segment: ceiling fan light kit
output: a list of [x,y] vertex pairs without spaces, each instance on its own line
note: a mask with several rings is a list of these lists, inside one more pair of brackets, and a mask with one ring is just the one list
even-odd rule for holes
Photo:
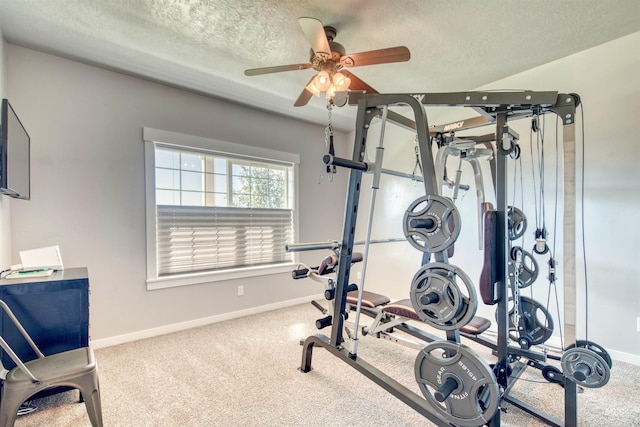
[[338,71],[337,73],[335,73],[333,77],[333,81],[336,91],[344,91],[348,89],[350,85],[351,81],[351,79],[350,79]]
[[345,47],[334,41],[337,31],[335,27],[325,26],[318,19],[307,17],[300,17],[298,21],[304,34],[311,46],[311,57],[309,63],[267,67],[245,70],[245,75],[249,76],[314,68],[318,73],[311,78],[294,104],[296,106],[306,105],[313,95],[319,97],[324,91],[327,101],[331,104],[336,92],[343,92],[348,90],[361,91],[369,93],[378,93],[377,91],[344,68],[387,63],[409,61],[411,52],[405,46],[401,46],[351,54],[346,54]]
[[339,72],[335,72],[332,76],[326,71],[320,71],[313,79],[309,89],[315,96],[319,97],[322,92],[325,92],[327,99],[331,99],[335,94],[335,92],[348,90],[351,80],[343,74]]
[[313,84],[318,91],[323,92],[327,91],[332,85],[331,77],[327,71],[322,71],[318,73],[313,81]]

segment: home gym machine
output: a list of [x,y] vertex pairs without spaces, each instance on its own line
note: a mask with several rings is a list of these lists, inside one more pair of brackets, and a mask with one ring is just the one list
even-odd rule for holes
[[[343,159],[328,153],[323,160],[325,164],[350,169],[342,241],[329,244],[301,244],[295,250],[333,249],[337,257],[337,267],[330,336],[319,334],[308,337],[303,344],[301,372],[310,372],[314,346],[323,348],[373,381],[438,426],[500,426],[501,402],[508,402],[552,426],[577,427],[577,386],[600,387],[608,381],[611,364],[606,351],[594,343],[576,340],[575,128],[575,113],[581,99],[575,94],[524,91],[520,92],[486,92],[395,94],[369,94],[350,92],[342,99],[343,104],[357,105],[356,131],[352,159]],[[372,209],[382,170],[384,128],[373,163],[365,162],[367,135],[372,119],[381,116],[383,128],[387,120],[415,132],[425,194],[408,207],[402,227],[410,244],[423,253],[422,264],[410,288],[411,303],[423,321],[445,331],[447,339],[431,341],[418,352],[414,369],[422,397],[365,361],[357,353],[357,330],[345,340],[344,327],[348,309],[347,294],[353,291],[350,281],[350,271],[354,256],[355,232],[363,172],[373,173]],[[564,306],[564,343],[575,343],[562,350],[562,370],[550,374],[564,387],[564,420],[560,421],[508,394],[518,377],[512,370],[514,351],[508,342],[518,320],[508,306],[509,293],[518,288],[518,275],[513,273],[513,262],[521,263],[522,252],[513,260],[509,233],[517,232],[513,226],[514,218],[521,214],[508,205],[507,162],[514,153],[518,136],[508,125],[507,121],[554,113],[562,125],[564,171],[563,266]],[[434,159],[432,145],[437,133],[477,128],[486,125],[494,125],[495,132],[476,138],[476,142],[494,150],[491,160],[497,207],[484,215],[485,272],[483,302],[496,305],[497,339],[491,346],[497,358],[495,365],[489,366],[475,351],[460,342],[460,329],[472,319],[476,311],[477,297],[469,278],[460,268],[449,263],[449,250],[459,235],[461,219],[453,200],[442,196],[442,177],[436,174],[438,160]],[[437,127],[429,127],[424,106],[452,106],[473,108],[480,116]],[[409,108],[415,120],[393,111],[390,107]],[[363,262],[366,266],[372,211],[370,217]],[[531,342],[517,340],[525,354]],[[533,307],[520,307],[524,314]],[[358,324],[359,304],[354,324]]]

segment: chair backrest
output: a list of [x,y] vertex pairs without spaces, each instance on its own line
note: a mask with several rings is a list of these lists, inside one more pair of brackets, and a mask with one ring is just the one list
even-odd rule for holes
[[[0,300],[0,307],[5,311],[16,327],[39,358],[45,357],[9,307],[4,301]],[[4,339],[4,338],[0,336],[0,346],[20,369],[26,374],[35,382],[39,381],[29,370],[18,356]],[[2,368],[2,378],[5,378],[8,371],[3,367],[0,361],[0,365]]]
[[6,375],[8,374],[9,370],[6,369],[2,363],[1,359],[0,361],[0,382],[5,379],[6,379]]

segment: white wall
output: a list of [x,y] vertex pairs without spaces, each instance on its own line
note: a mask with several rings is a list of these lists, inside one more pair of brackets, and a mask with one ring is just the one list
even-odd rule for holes
[[[640,217],[640,157],[637,123],[640,110],[640,55],[640,32],[487,85],[476,90],[497,90],[522,89],[568,93],[575,92],[581,96],[584,109],[586,145],[585,158],[585,235],[589,287],[588,338],[605,347],[618,359],[640,364],[640,335],[636,330],[636,319],[640,314],[640,250],[637,243],[640,239],[640,228],[637,224]],[[477,283],[482,266],[482,253],[477,249],[476,201],[471,168],[463,164],[463,182],[472,185],[472,189],[458,205],[462,213],[463,223],[462,233],[456,245],[456,254],[450,262],[459,266]],[[429,125],[441,124],[478,115],[471,110],[460,112],[459,108],[453,116],[442,109],[428,109]],[[525,172],[530,174],[529,133],[530,120],[509,123],[520,133]],[[541,277],[536,284],[534,298],[546,306],[547,288],[547,256],[537,257]],[[529,222],[526,249],[531,252],[533,241],[531,234],[535,229],[530,177],[525,182],[525,204]],[[400,275],[404,284],[397,284],[393,279],[395,268],[388,268],[383,285],[372,280],[369,288],[387,288],[389,293],[397,293],[398,286],[404,286],[406,298],[409,287],[404,270]],[[546,157],[547,229],[553,214],[553,158]],[[581,256],[582,241],[578,238],[578,303],[584,305],[585,298]],[[553,153],[555,118],[547,122],[546,155]],[[403,160],[413,154],[413,137],[395,136],[394,144],[403,140],[404,148]],[[585,313],[581,307],[578,311],[578,339],[585,339]],[[494,307],[479,305],[478,314],[493,320]],[[563,302],[562,273],[563,265],[559,265],[559,298],[561,309]],[[392,205],[396,196],[391,192],[377,204],[384,206]],[[576,142],[578,159],[581,155],[581,128],[577,126]],[[553,295],[550,310],[556,321],[556,333],[560,332]],[[397,249],[392,248],[378,255],[380,259],[397,255]],[[555,259],[562,262],[562,252],[559,247]],[[411,259],[404,260],[405,270],[412,263]],[[490,179],[489,171],[485,168],[485,183]],[[450,172],[456,170],[457,162],[452,161]],[[561,246],[562,236],[561,229],[557,239]],[[578,182],[578,197],[582,185]],[[392,221],[402,221],[401,215]],[[488,133],[494,129],[483,128]],[[561,227],[562,216],[558,220]]]
[[[585,159],[584,174],[584,199],[586,264],[588,269],[588,338],[615,352],[615,356],[640,363],[640,335],[636,329],[637,319],[640,314],[640,288],[636,279],[640,276],[640,229],[637,225],[640,214],[640,155],[637,122],[640,111],[640,54],[640,36],[639,32],[491,84],[481,89],[495,89],[507,87],[537,90],[551,89],[565,93],[574,92],[581,96],[584,112]],[[579,235],[576,249],[578,253],[577,283],[579,302],[584,302],[584,279],[582,274],[581,240]],[[585,311],[578,308],[578,339],[585,339]],[[578,160],[582,153],[582,132],[577,128],[576,145]],[[581,186],[577,181],[577,195],[579,201]],[[580,203],[577,208],[580,216]]]
[[[8,93],[32,140],[32,197],[30,201],[12,200],[14,263],[19,250],[59,244],[65,267],[88,266],[91,290],[90,305],[91,340],[102,340],[159,327],[221,315],[319,294],[323,290],[306,280],[294,281],[286,274],[152,291],[146,291],[144,166],[142,132],[144,126],[232,142],[297,153],[301,156],[300,173],[300,224],[299,241],[317,241],[340,237],[344,205],[345,173],[339,174],[333,183],[317,184],[322,167],[321,159],[325,149],[324,128],[175,89],[8,44]],[[303,254],[308,263],[318,262],[325,254]],[[346,145],[344,133],[336,133],[338,152]],[[244,284],[245,296],[237,297],[236,286]]]

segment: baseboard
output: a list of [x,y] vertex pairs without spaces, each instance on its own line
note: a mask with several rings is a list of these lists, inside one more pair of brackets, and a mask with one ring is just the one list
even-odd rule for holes
[[[159,327],[92,341],[91,346],[96,349],[112,346],[180,331],[224,321],[261,313],[305,303],[315,300],[321,300],[325,297],[321,295],[314,295],[251,308],[193,320]],[[640,355],[632,354],[614,350],[607,349],[613,360],[640,366]],[[551,337],[547,344],[558,349],[560,348],[560,341],[559,337]]]
[[[632,354],[614,350],[607,349],[607,351],[610,355],[613,360],[622,362],[632,364],[636,366],[640,366],[640,355]],[[615,370],[615,364],[614,367]]]
[[284,308],[309,302],[315,299],[324,298],[320,295],[309,296],[251,308],[192,320],[139,331],[107,338],[90,341],[91,347],[95,349],[103,348],[167,334],[224,321]]

